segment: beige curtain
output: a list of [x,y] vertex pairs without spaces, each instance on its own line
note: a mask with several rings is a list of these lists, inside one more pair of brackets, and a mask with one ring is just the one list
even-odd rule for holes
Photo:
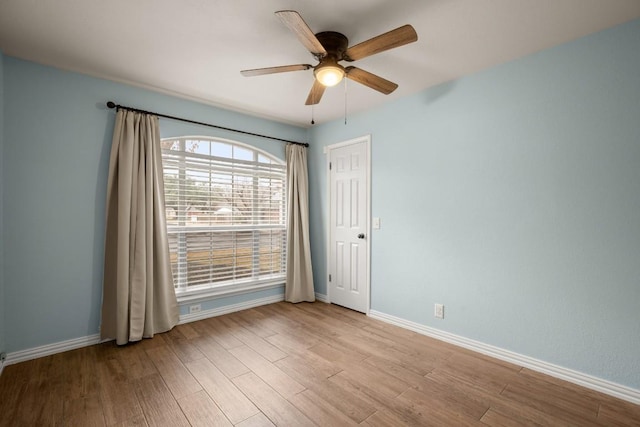
[[158,117],[121,109],[117,112],[112,143],[107,193],[106,233],[101,334],[102,339],[115,339],[119,345],[170,330],[178,321],[179,315],[171,271],[166,226],[162,167]]
[[289,144],[286,148],[286,163],[288,194],[287,205],[288,222],[287,233],[287,274],[285,290],[285,300],[294,303],[305,301],[311,302],[315,301],[315,295],[313,282],[309,235],[308,173],[307,168],[307,152],[304,146]]

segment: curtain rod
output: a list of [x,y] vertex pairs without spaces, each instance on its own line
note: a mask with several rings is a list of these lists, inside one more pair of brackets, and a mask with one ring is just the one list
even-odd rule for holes
[[155,115],[159,117],[205,126],[219,129],[263,138],[309,147],[309,143],[298,142],[279,138],[255,133],[234,129],[211,124],[182,118],[158,113],[120,105],[110,101],[106,104],[108,108],[123,109],[136,112],[147,114]]

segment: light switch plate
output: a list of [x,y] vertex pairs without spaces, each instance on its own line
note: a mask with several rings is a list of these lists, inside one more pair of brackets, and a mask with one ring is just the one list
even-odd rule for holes
[[380,229],[380,218],[378,217],[373,217],[373,229]]
[[434,309],[434,317],[441,319],[444,319],[444,306],[445,305],[436,303]]

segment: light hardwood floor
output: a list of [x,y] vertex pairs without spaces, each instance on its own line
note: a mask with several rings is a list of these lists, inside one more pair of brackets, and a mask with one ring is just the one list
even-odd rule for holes
[[122,347],[107,343],[8,366],[0,378],[0,426],[96,426],[109,425],[132,426],[319,426],[482,425],[506,426],[539,425],[640,425],[640,407],[602,394],[392,326],[340,307],[323,303],[297,304],[279,303],[178,326],[172,331],[138,343]]

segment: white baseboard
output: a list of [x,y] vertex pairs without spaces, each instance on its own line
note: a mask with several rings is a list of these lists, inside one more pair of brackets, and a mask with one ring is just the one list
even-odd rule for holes
[[443,341],[480,353],[536,371],[603,393],[640,405],[640,390],[625,386],[543,361],[490,345],[400,318],[377,311],[371,309],[369,316],[376,319]]
[[284,300],[284,295],[277,295],[273,296],[256,299],[244,302],[203,311],[197,313],[180,315],[180,318],[178,324],[182,324],[218,316],[235,312],[282,301]]
[[[59,342],[10,353],[8,353],[4,363],[0,362],[0,375],[5,366],[50,355],[97,344],[101,342],[100,334],[95,334],[88,336],[82,337]],[[178,324],[181,324],[238,311],[284,300],[283,294],[270,297],[256,299],[245,302],[204,311],[194,314],[181,315]]]
[[321,294],[316,292],[315,295],[316,300],[324,303],[328,303],[330,302],[328,296],[325,294]]
[[[543,361],[470,339],[433,328],[377,311],[371,310],[368,316],[437,339],[521,366],[607,394],[640,405],[640,390],[635,389]],[[89,336],[72,339],[7,354],[6,360],[0,363],[0,375],[5,366],[100,343],[101,339],[99,333]],[[283,294],[269,297],[257,299],[191,314],[181,315],[178,325],[282,301],[284,300]],[[316,293],[316,300],[323,302],[328,302],[326,295]]]
[[101,341],[99,333],[89,336],[81,337],[41,346],[15,352],[8,353],[5,363],[7,366],[13,364],[50,355],[88,346],[100,343]]
[[5,362],[6,361],[0,361],[0,377],[4,368]]

